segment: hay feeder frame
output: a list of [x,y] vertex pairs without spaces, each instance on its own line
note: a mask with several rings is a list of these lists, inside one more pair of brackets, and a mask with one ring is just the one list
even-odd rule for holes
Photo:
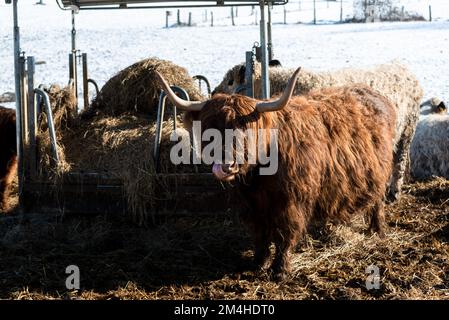
[[[18,0],[5,0],[5,4],[12,4],[13,17],[15,90],[16,94],[16,132],[18,163],[19,205],[22,212],[45,212],[87,214],[96,213],[120,213],[126,210],[123,181],[100,172],[71,172],[60,178],[58,185],[53,181],[39,174],[37,168],[37,119],[40,111],[38,107],[42,101],[45,108],[49,129],[53,160],[57,163],[58,159],[56,137],[50,103],[48,96],[41,86],[34,87],[35,58],[21,51],[20,38]],[[262,97],[270,98],[269,86],[268,63],[272,55],[271,24],[271,7],[275,5],[285,5],[289,0],[237,0],[233,1],[221,0],[181,1],[129,0],[55,0],[62,10],[71,10],[72,27],[71,32],[71,51],[69,55],[69,83],[78,97],[78,73],[77,68],[78,60],[82,59],[83,73],[83,94],[84,106],[89,104],[88,87],[92,83],[98,95],[99,89],[97,83],[87,75],[87,55],[77,50],[75,18],[78,13],[84,10],[117,10],[218,7],[241,6],[259,6],[261,11],[260,28],[260,45],[257,50],[262,67]],[[165,191],[158,201],[156,213],[182,214],[189,213],[212,213],[225,210],[231,206],[227,192],[223,186],[213,178],[212,173],[166,174],[155,173],[155,179],[170,187],[170,192]],[[247,95],[252,96],[252,65],[256,56],[254,48],[246,53],[247,72],[246,77],[248,85],[244,88]],[[165,111],[165,92],[160,95],[157,126],[161,129]],[[195,75],[194,80],[205,83],[209,96],[211,91],[207,77]],[[160,144],[156,143],[154,153],[157,162],[159,158]],[[180,95],[186,94],[182,88],[173,87]],[[155,140],[160,142],[160,129]],[[176,108],[173,107],[173,114],[176,119]]]

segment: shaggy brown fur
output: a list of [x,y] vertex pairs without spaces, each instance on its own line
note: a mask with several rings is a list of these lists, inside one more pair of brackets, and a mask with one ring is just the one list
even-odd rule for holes
[[7,194],[8,188],[13,178],[14,171],[16,167],[16,123],[15,110],[6,108],[0,106],[0,210],[6,209],[7,201]]
[[355,213],[367,213],[372,217],[370,229],[384,235],[384,196],[392,168],[392,141],[395,131],[396,114],[394,106],[385,98],[368,87],[358,86],[332,88],[314,91],[304,96],[293,97],[285,108],[279,112],[258,113],[255,109],[257,100],[239,95],[216,94],[200,112],[190,112],[186,119],[202,121],[202,129],[215,128],[223,132],[224,128],[259,129],[278,129],[279,163],[277,174],[269,176],[260,176],[256,166],[244,166],[239,173],[242,194],[248,201],[251,208],[245,219],[254,232],[256,247],[255,260],[263,268],[268,267],[270,254],[269,245],[273,241],[277,251],[271,267],[277,277],[284,277],[289,269],[289,252],[310,226],[327,222],[347,222]]
[[[388,200],[396,200],[400,195],[401,188],[408,168],[410,145],[414,135],[419,116],[419,105],[423,95],[423,91],[418,81],[412,72],[407,67],[394,62],[365,69],[347,68],[329,72],[315,72],[302,69],[295,88],[295,92],[298,96],[311,90],[329,87],[346,86],[356,84],[364,84],[376,90],[392,102],[396,109],[397,116],[396,129],[394,140],[394,166],[388,192]],[[237,88],[244,84],[244,75],[246,70],[244,65],[237,65],[228,71],[223,80],[213,92],[220,93],[234,93]],[[277,67],[270,69],[270,90],[273,95],[283,91],[295,69]],[[254,90],[256,98],[261,96],[261,70],[260,63],[255,63]]]

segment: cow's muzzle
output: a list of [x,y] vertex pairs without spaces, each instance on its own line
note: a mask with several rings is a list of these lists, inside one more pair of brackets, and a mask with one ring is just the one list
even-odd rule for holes
[[236,174],[239,172],[239,165],[235,162],[231,164],[214,164],[212,170],[212,171],[216,178],[222,181],[230,181],[234,179]]

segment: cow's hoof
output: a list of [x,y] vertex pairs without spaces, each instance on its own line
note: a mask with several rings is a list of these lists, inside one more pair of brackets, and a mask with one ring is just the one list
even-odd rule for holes
[[254,257],[254,263],[257,269],[261,270],[266,271],[269,269],[270,265],[271,259],[270,260],[271,255],[269,250],[264,248],[264,250],[256,250]]
[[386,199],[388,203],[393,203],[399,200],[400,196],[400,192],[389,191],[387,195]]
[[269,257],[265,257],[267,258],[258,258],[260,259],[255,258],[254,261],[255,265],[257,269],[262,271],[266,271],[269,269],[270,265],[270,261]]
[[269,270],[271,275],[271,279],[276,282],[282,282],[287,280],[289,276],[289,272],[286,268],[282,268],[278,266],[272,266]]
[[284,271],[276,271],[278,272],[273,272],[271,276],[272,280],[276,282],[283,282],[287,280],[288,280],[289,276],[288,272]]

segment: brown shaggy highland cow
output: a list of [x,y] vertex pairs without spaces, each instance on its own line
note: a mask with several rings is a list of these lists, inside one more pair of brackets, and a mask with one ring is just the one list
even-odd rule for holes
[[[385,96],[395,106],[397,115],[396,130],[394,141],[394,154],[392,175],[388,190],[388,199],[392,201],[399,199],[409,161],[409,154],[411,142],[413,138],[419,117],[419,105],[423,96],[423,91],[416,77],[406,66],[393,62],[364,69],[346,68],[329,72],[315,72],[308,70],[303,70],[296,84],[294,94],[304,94],[310,91],[329,87],[348,86],[359,84],[365,84]],[[246,71],[245,65],[239,64],[228,71],[220,84],[214,89],[214,93],[226,93],[231,94],[243,89],[246,85],[244,76]],[[295,69],[279,67],[270,68],[270,91],[272,95],[282,93]],[[260,97],[262,80],[260,63],[255,63],[254,92],[256,98]]]
[[7,204],[6,191],[12,180],[14,171],[17,165],[16,160],[16,121],[15,110],[6,108],[0,106],[0,210],[6,209]]
[[227,181],[235,177],[244,182],[240,187],[243,195],[249,202],[252,208],[246,219],[254,233],[256,249],[255,260],[263,268],[268,267],[270,255],[269,245],[274,241],[276,252],[271,268],[278,280],[284,278],[290,269],[289,254],[297,242],[307,231],[310,226],[327,221],[347,223],[354,214],[367,213],[372,217],[370,229],[384,236],[384,197],[392,168],[393,148],[396,120],[395,108],[388,100],[367,86],[357,85],[312,91],[305,95],[292,97],[293,90],[299,73],[299,68],[291,78],[283,95],[274,101],[262,101],[239,95],[218,94],[206,102],[187,102],[174,95],[162,76],[160,82],[174,104],[185,110],[191,110],[187,114],[188,119],[201,121],[202,131],[211,128],[217,129],[223,133],[225,128],[256,129],[278,129],[278,171],[273,175],[259,175],[258,165],[238,165],[234,163],[221,165],[221,178]]

